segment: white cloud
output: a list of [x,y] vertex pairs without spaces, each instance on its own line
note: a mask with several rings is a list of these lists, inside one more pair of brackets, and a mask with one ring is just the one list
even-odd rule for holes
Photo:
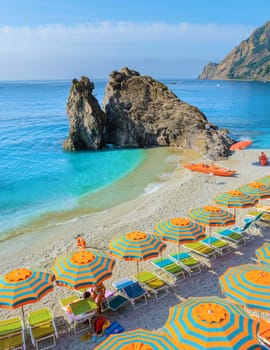
[[[176,75],[181,76],[181,62],[191,61],[204,62],[220,60],[231,51],[233,47],[239,44],[241,40],[246,39],[254,28],[242,25],[195,24],[189,23],[170,24],[161,22],[145,23],[119,22],[115,23],[106,22],[67,26],[61,25],[50,25],[34,27],[0,27],[0,79],[53,78],[70,77],[80,74],[90,73],[92,77],[105,77],[112,69],[119,69],[124,65],[128,65],[132,68],[137,69],[133,65],[141,66],[145,73],[152,74],[151,69],[160,76],[172,76],[173,69],[178,70]],[[194,73],[196,77],[199,73],[198,68],[194,62]],[[166,66],[172,62],[173,66]]]

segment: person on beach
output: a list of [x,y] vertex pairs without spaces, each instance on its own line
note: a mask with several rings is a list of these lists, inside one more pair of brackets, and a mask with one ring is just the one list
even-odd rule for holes
[[97,309],[97,313],[100,314],[102,309],[102,301],[103,301],[105,297],[106,289],[103,283],[98,283],[100,284],[95,285],[92,290],[91,292],[91,296],[93,300],[95,300],[96,303],[98,307]]
[[266,166],[268,163],[268,159],[265,153],[263,152],[261,152],[261,156],[260,154],[259,159],[261,166]]
[[83,234],[78,234],[76,237],[77,243],[77,247],[81,249],[85,249],[86,247],[86,242],[83,236],[81,235]]

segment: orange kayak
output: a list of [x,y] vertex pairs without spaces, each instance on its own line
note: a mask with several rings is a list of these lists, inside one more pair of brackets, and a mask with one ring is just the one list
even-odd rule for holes
[[215,165],[209,165],[202,163],[189,163],[182,165],[186,168],[192,171],[202,172],[205,173],[209,174],[211,173],[218,176],[231,176],[235,174],[236,172],[235,170],[231,170],[227,168],[220,167]]
[[234,151],[237,150],[241,150],[246,148],[252,144],[252,141],[250,140],[243,140],[245,141],[241,141],[234,144],[230,147],[230,150]]

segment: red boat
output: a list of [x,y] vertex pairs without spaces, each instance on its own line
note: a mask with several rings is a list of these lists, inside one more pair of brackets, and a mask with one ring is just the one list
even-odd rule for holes
[[231,176],[235,174],[236,172],[236,170],[231,170],[227,168],[221,167],[214,165],[209,165],[202,163],[188,163],[183,165],[186,168],[192,171],[203,172],[203,173],[212,174],[219,176]]

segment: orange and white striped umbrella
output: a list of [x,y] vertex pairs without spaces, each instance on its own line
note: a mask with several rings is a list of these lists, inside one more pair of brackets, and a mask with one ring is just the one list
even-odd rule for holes
[[175,340],[166,335],[151,331],[142,329],[136,329],[134,330],[118,334],[111,335],[95,348],[97,350],[162,350],[189,350],[192,348],[184,348]]
[[185,301],[177,305],[170,308],[168,318],[163,328],[166,333],[174,339],[177,339],[184,346],[191,346],[198,350],[210,349],[214,350],[218,349],[235,350],[247,350],[252,346],[258,344],[257,333],[257,329],[258,321],[253,319],[241,306],[232,303],[225,299],[214,296],[196,297],[189,298]]
[[89,287],[98,284],[111,277],[113,269],[115,264],[115,260],[105,255],[98,253],[86,250],[80,250],[80,251],[67,254],[56,259],[51,269],[52,272],[55,276],[57,285],[64,286],[71,289],[80,289]]
[[270,265],[265,265],[248,264],[244,265],[236,266],[228,268],[224,274],[220,276],[219,281],[222,292],[231,300],[239,304],[245,305],[249,308],[262,312],[270,312],[270,305],[269,301],[270,291]]

